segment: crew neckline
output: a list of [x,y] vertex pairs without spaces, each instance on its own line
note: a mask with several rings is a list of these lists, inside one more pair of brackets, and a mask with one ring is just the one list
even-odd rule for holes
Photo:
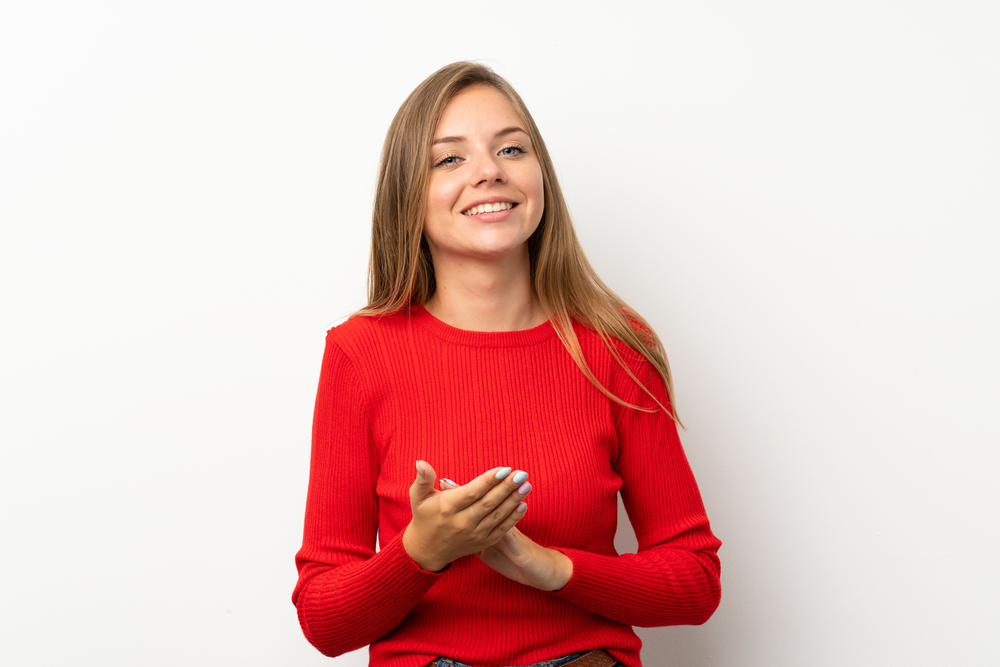
[[411,311],[410,318],[413,323],[424,328],[433,335],[448,342],[471,347],[495,348],[531,346],[542,342],[555,335],[555,330],[549,320],[531,329],[508,331],[481,331],[467,330],[454,327],[437,318],[422,306],[417,306]]

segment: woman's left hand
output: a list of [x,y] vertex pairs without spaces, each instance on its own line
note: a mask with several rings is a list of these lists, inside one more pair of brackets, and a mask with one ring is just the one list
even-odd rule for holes
[[546,591],[558,590],[566,585],[572,576],[573,568],[572,560],[560,551],[541,546],[513,527],[495,545],[475,554],[487,565],[499,573],[517,582]]
[[[494,545],[475,554],[484,563],[499,573],[522,584],[548,591],[561,589],[569,582],[573,572],[573,561],[562,552],[541,546],[523,534],[514,526]],[[455,486],[450,480],[442,480],[442,490],[448,485]]]

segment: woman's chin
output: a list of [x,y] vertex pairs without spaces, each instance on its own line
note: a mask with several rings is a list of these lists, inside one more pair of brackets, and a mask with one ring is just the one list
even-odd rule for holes
[[527,259],[527,248],[526,241],[519,236],[515,238],[505,235],[483,235],[485,236],[466,243],[448,248],[439,247],[441,259],[447,258],[461,261],[462,259],[482,262],[501,261],[509,258],[522,256]]
[[500,262],[522,256],[527,257],[527,248],[525,243],[515,245],[501,244],[493,244],[481,245],[469,250],[468,257],[475,260],[485,262]]

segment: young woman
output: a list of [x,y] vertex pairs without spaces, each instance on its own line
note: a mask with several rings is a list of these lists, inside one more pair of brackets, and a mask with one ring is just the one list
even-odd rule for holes
[[[305,636],[330,657],[370,644],[370,664],[413,667],[429,665],[640,665],[640,641],[630,627],[704,623],[720,599],[718,541],[711,532],[700,496],[677,435],[670,372],[662,345],[650,326],[601,282],[582,254],[542,138],[523,102],[506,81],[484,66],[460,62],[443,68],[424,81],[406,100],[392,122],[384,147],[374,207],[368,307],[328,333],[317,398],[303,546],[297,556],[299,580],[293,596]],[[614,547],[619,491],[638,539],[638,554],[618,554]]]

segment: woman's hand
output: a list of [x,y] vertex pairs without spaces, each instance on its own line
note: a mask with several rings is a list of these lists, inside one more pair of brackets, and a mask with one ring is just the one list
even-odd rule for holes
[[401,536],[403,547],[418,566],[429,571],[439,571],[457,558],[479,552],[492,546],[522,518],[527,507],[522,501],[531,486],[524,483],[527,473],[519,472],[511,475],[511,468],[494,468],[464,486],[450,485],[440,492],[434,488],[436,473],[427,462],[417,461],[418,474],[409,491],[413,518]]
[[526,536],[514,527],[494,545],[478,553],[478,557],[491,568],[514,581],[546,591],[558,590],[565,586],[573,575],[573,561],[562,552],[541,546]]

